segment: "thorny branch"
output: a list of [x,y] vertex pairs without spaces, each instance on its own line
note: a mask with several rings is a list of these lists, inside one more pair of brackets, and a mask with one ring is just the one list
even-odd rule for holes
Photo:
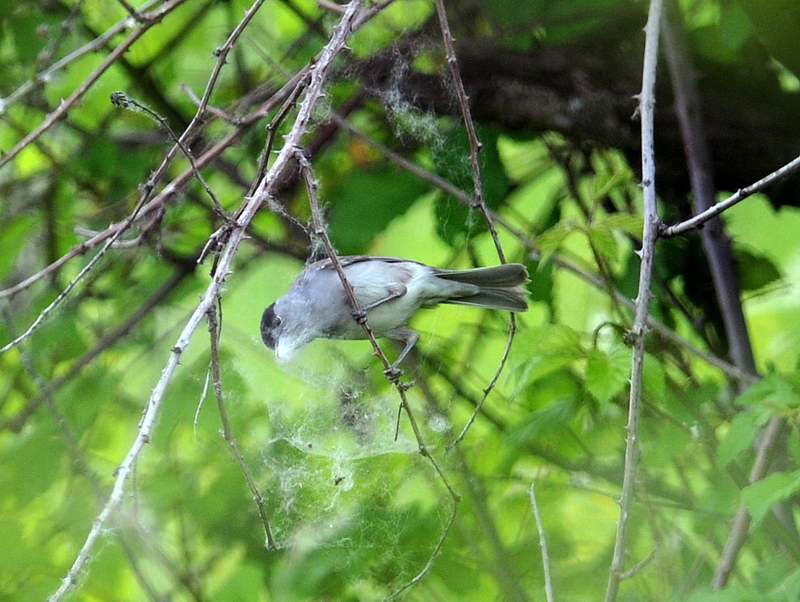
[[[507,262],[494,222],[493,217],[485,202],[479,159],[482,146],[477,136],[469,105],[469,101],[460,72],[456,55],[454,41],[447,18],[444,0],[436,0],[436,9],[452,80],[455,86],[460,109],[469,140],[471,173],[473,182],[474,196],[470,208],[479,210],[488,228],[501,263]],[[483,392],[483,396],[457,437],[451,442],[451,446],[456,445],[462,441],[481,410],[488,396],[495,387],[504,369],[509,357],[516,331],[516,315],[510,311],[507,341],[495,374]]]
[[644,207],[644,229],[642,242],[639,284],[632,335],[633,347],[624,470],[620,508],[613,554],[605,598],[606,602],[612,602],[616,600],[621,579],[625,571],[624,567],[628,526],[635,493],[635,484],[639,451],[639,424],[640,420],[645,344],[652,272],[659,219],[657,212],[655,178],[654,132],[655,88],[662,7],[662,0],[651,0],[645,33],[646,37],[643,66],[642,87],[639,99],[639,111],[641,122],[642,175]]
[[307,158],[301,148],[296,148],[296,157],[305,183],[311,209],[315,235],[321,239],[330,260],[339,277],[346,295],[351,306],[354,320],[362,326],[375,354],[383,364],[385,373],[388,379],[395,387],[401,399],[400,407],[406,413],[417,443],[420,454],[430,462],[452,499],[452,513],[438,544],[426,564],[416,576],[396,592],[390,595],[387,599],[393,599],[403,591],[423,578],[431,568],[455,519],[460,496],[454,489],[426,444],[414,413],[407,399],[408,384],[400,381],[400,373],[392,368],[391,364],[379,344],[369,324],[352,287],[342,267],[335,249],[330,241],[316,194],[318,184],[314,178]]
[[245,200],[243,209],[234,224],[218,258],[217,269],[199,303],[186,324],[173,347],[164,370],[151,395],[134,442],[116,473],[114,485],[108,500],[94,521],[86,540],[70,569],[57,590],[49,599],[53,602],[62,599],[74,586],[106,524],[121,502],[126,489],[126,483],[134,468],[145,445],[150,440],[167,388],[173,377],[180,360],[198,326],[217,298],[224,282],[232,271],[232,261],[250,223],[264,200],[269,197],[280,175],[289,164],[299,143],[309,124],[313,108],[321,95],[324,84],[334,59],[345,45],[347,39],[354,29],[360,6],[360,0],[353,0],[347,5],[347,9],[339,24],[335,27],[330,39],[318,56],[311,71],[311,80],[299,109],[294,123],[286,138],[286,143],[277,156],[273,165],[261,181],[254,195]]
[[222,435],[241,470],[250,491],[256,504],[265,533],[265,542],[267,549],[276,550],[277,546],[273,538],[266,507],[266,500],[260,492],[239,448],[238,444],[232,430],[224,400],[219,355],[219,346],[220,326],[217,316],[216,306],[214,303],[207,312],[210,341],[210,370],[216,400],[222,426]]
[[[422,179],[451,196],[467,207],[471,207],[474,201],[472,196],[438,175],[410,161],[398,153],[378,142],[354,126],[350,122],[335,113],[333,119],[350,132],[366,142],[400,167]],[[654,318],[648,316],[648,325],[663,338],[685,349],[709,364],[714,366],[732,378],[745,383],[756,382],[756,378],[724,360],[702,350]],[[570,272],[599,289],[608,290],[607,284],[600,278],[568,259],[554,254],[550,259],[555,265]],[[523,244],[528,250],[532,258],[540,258],[538,247],[531,238],[505,218],[489,209],[493,221],[501,226]],[[616,302],[631,310],[635,310],[635,303],[620,291],[613,288],[612,293]]]
[[8,151],[0,157],[0,169],[8,163],[27,146],[38,138],[65,116],[68,112],[112,65],[139,39],[152,27],[157,24],[168,14],[187,0],[170,0],[161,8],[142,15],[142,19],[138,27],[118,46],[106,57],[103,61],[81,84],[70,96],[60,102],[59,106],[47,116],[43,122]]

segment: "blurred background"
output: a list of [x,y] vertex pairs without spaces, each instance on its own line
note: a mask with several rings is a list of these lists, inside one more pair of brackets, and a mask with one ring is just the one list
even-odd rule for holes
[[[455,503],[416,441],[400,403],[367,341],[316,341],[282,363],[259,339],[260,315],[321,250],[312,234],[307,193],[295,168],[280,173],[279,192],[255,217],[224,286],[219,317],[222,391],[238,447],[265,502],[278,551],[268,550],[258,508],[225,439],[209,374],[209,337],[205,323],[196,332],[166,393],[155,432],[71,600],[377,600],[399,591],[434,561],[424,578],[401,594],[407,600],[544,600],[542,556],[529,490],[535,482],[557,600],[597,600],[606,587],[619,510],[631,359],[627,336],[637,289],[642,225],[638,105],[647,3],[618,0],[459,0],[446,3],[460,70],[478,132],[483,189],[507,259],[528,265],[531,310],[519,316],[508,362],[463,442],[452,445],[497,372],[508,340],[509,314],[451,305],[420,313],[412,324],[423,336],[405,367],[409,398],[428,447],[462,501]],[[175,140],[192,123],[222,46],[252,7],[254,14],[234,43],[187,147],[226,213],[235,214],[295,119],[303,72],[327,41],[340,16],[330,3],[307,0],[133,2],[0,0],[0,347],[24,332],[67,286],[75,287],[27,339],[0,354],[0,599],[38,601],[58,588],[110,492],[115,472],[136,436],[141,414],[183,327],[209,282],[216,247],[206,242],[225,223],[181,151],[154,177]],[[800,443],[796,430],[800,336],[800,178],[791,176],[727,211],[707,241],[697,231],[658,242],[650,313],[657,324],[647,337],[640,462],[625,565],[643,565],[621,584],[621,600],[796,600],[800,593],[800,538],[792,525]],[[474,197],[469,145],[432,1],[395,0],[357,31],[335,64],[302,144],[315,170],[329,234],[339,253],[397,255],[448,269],[500,263],[485,220],[468,206]],[[686,65],[707,147],[714,201],[773,172],[800,153],[800,7],[784,0],[683,0],[667,3],[666,24]],[[655,147],[660,216],[671,225],[697,212],[676,107],[676,75],[662,55],[658,77]],[[753,518],[729,581],[713,592],[710,584],[741,502]],[[767,458],[769,477],[748,485],[759,429],[774,417],[786,424]],[[77,276],[130,215],[133,221],[79,282]],[[121,90],[148,110],[114,107],[108,97]],[[730,267],[731,279],[719,281],[710,253]],[[782,523],[769,511],[783,501]]]

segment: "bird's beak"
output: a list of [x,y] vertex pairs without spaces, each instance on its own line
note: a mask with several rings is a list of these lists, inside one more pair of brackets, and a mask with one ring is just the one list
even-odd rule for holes
[[296,348],[291,341],[288,341],[284,338],[279,338],[276,343],[274,350],[277,359],[282,360],[290,359],[293,352]]

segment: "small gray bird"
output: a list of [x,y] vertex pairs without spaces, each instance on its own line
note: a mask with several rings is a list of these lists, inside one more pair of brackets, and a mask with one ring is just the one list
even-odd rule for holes
[[[385,337],[404,342],[405,347],[391,367],[394,371],[419,339],[419,334],[406,326],[413,315],[419,308],[430,308],[442,302],[518,312],[527,311],[527,291],[521,286],[529,281],[526,267],[517,263],[463,270],[437,269],[409,259],[380,256],[340,256],[339,261],[349,282],[352,286],[367,323],[377,337]],[[366,339],[364,328],[355,320],[352,308],[336,271],[329,258],[308,265],[293,282],[288,292],[265,310],[261,322],[261,335],[266,346],[274,350],[279,358],[317,338],[344,339]]]

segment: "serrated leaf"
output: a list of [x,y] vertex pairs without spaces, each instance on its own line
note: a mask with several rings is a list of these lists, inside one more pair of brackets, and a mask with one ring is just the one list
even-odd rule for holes
[[543,262],[547,261],[561,246],[567,237],[576,230],[576,224],[570,220],[563,220],[537,237],[536,242],[540,252],[540,260]]
[[735,403],[740,406],[763,406],[785,411],[798,407],[800,403],[800,393],[791,380],[778,373],[774,373],[754,384],[746,391],[735,399]]
[[773,506],[800,491],[800,470],[790,473],[773,473],[761,480],[746,487],[742,491],[742,500],[750,513],[753,520],[751,528],[756,527],[766,514]]
[[510,428],[505,436],[508,443],[512,445],[522,445],[542,438],[549,433],[560,428],[570,420],[575,414],[576,404],[574,399],[558,399],[535,411],[518,423]]
[[549,325],[522,331],[516,338],[512,351],[511,363],[518,366],[514,373],[517,384],[510,396],[512,400],[518,395],[531,383],[539,380],[571,364],[584,356],[580,333],[565,325]]
[[631,179],[631,172],[627,170],[622,171],[604,172],[596,174],[590,181],[588,191],[589,197],[592,202],[598,201],[609,194],[610,192]]
[[556,324],[543,328],[540,332],[536,347],[538,352],[542,354],[565,353],[574,358],[582,357],[583,353],[583,349],[581,343],[581,334],[576,330],[568,326],[561,324]]
[[599,226],[593,225],[588,232],[588,236],[593,246],[605,261],[609,263],[615,263],[618,258],[618,245],[613,232],[608,228],[604,226]]
[[641,217],[636,215],[621,213],[615,213],[594,221],[595,225],[604,225],[610,228],[619,230],[632,236],[640,239],[643,231],[643,221]]
[[596,348],[588,352],[585,375],[587,390],[601,403],[606,403],[624,388],[630,377],[630,351],[624,347],[618,347],[608,353]]
[[330,196],[332,211],[330,222],[330,233],[334,243],[343,254],[351,254],[363,252],[376,235],[382,232],[392,220],[402,214],[426,191],[427,187],[418,179],[389,168],[371,171],[354,171]]
[[778,269],[769,259],[764,256],[753,253],[747,250],[737,249],[736,253],[737,269],[737,273],[741,288],[746,291],[751,291],[758,290],[771,283],[781,279],[782,275]]
[[756,407],[750,410],[741,412],[732,419],[725,435],[720,442],[717,451],[719,461],[722,466],[726,466],[741,453],[752,445],[759,431],[770,417],[771,413],[764,408]]
[[657,358],[649,354],[645,354],[644,361],[643,384],[645,392],[656,400],[662,400],[666,393],[666,377],[663,366]]

